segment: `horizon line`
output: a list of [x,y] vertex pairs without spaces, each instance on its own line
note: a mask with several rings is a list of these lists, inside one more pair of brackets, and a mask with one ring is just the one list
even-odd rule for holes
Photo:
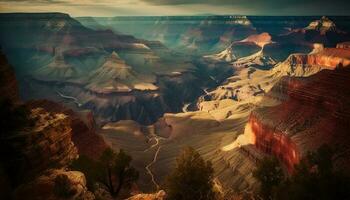
[[322,16],[333,17],[350,17],[350,15],[338,15],[340,14],[334,15],[323,15],[325,14],[317,15],[264,15],[258,14],[254,15],[250,14],[246,15],[242,14],[203,14],[183,15],[124,15],[104,16],[83,15],[81,16],[72,16],[71,14],[63,12],[12,12],[1,12],[0,10],[0,14],[66,14],[73,18],[84,17],[206,17],[211,16],[216,17],[214,16],[221,17],[235,16],[256,17],[318,17]]

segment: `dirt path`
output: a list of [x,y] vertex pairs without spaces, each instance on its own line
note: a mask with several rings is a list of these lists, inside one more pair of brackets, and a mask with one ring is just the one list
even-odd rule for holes
[[156,188],[158,191],[160,187],[159,186],[155,179],[153,174],[150,168],[151,166],[152,168],[152,165],[156,163],[159,152],[160,152],[161,146],[158,146],[156,153],[154,155],[152,162],[148,164],[145,168],[147,172],[151,177],[152,182],[156,187]]
[[157,161],[158,155],[160,151],[161,147],[160,142],[160,140],[165,139],[165,138],[160,137],[156,135],[153,135],[153,137],[149,139],[151,140],[155,140],[156,141],[155,144],[152,145],[147,149],[143,151],[146,152],[156,147],[158,147],[153,157],[153,159],[145,168],[147,172],[151,177],[152,182],[155,186],[158,191],[160,187],[159,186],[155,179],[154,175],[151,169],[150,169]]

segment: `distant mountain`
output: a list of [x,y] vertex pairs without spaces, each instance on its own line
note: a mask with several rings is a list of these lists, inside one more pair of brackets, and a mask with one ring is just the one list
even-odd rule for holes
[[329,19],[325,16],[324,16],[319,20],[317,20],[310,23],[309,26],[306,27],[305,30],[314,30],[318,32],[320,32],[320,34],[324,34],[323,35],[330,31],[335,32],[339,32],[339,31],[336,26],[334,22]]
[[272,43],[271,36],[267,33],[263,33],[259,34],[255,34],[251,35],[244,39],[240,41],[233,42],[231,45],[221,52],[217,54],[206,56],[205,57],[205,58],[209,58],[220,61],[232,62],[237,60],[238,59],[246,57],[256,57],[254,55],[261,51],[266,44],[268,44]]
[[[251,23],[245,16],[215,16],[180,16],[144,17],[124,17],[94,18],[94,21],[105,27],[107,27],[114,31],[135,35],[139,38],[150,40],[158,40],[165,44],[169,47],[177,49],[180,51],[189,51],[193,53],[203,53],[214,52],[224,46],[228,46],[233,41],[243,39],[256,31],[252,28]],[[85,18],[76,18],[84,24],[88,24],[90,20]],[[93,27],[95,23],[92,23],[91,27]]]
[[142,79],[142,75],[133,70],[132,67],[127,65],[124,60],[122,60],[116,52],[112,52],[112,54],[108,57],[103,65],[95,71],[92,72],[88,79],[88,84],[86,87],[93,91],[101,93],[120,92],[129,92],[134,89],[143,90],[156,90],[159,88],[152,83]]

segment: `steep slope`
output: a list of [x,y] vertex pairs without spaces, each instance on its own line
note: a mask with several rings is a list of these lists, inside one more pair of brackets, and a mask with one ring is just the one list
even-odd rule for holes
[[[0,136],[0,169],[1,173],[0,182],[1,186],[0,191],[0,198],[3,199],[61,199],[54,191],[54,188],[59,187],[55,179],[59,176],[65,176],[68,182],[66,186],[67,190],[74,191],[73,198],[94,199],[94,195],[87,190],[85,176],[80,172],[71,172],[64,169],[56,170],[54,169],[64,168],[78,157],[78,151],[72,140],[73,135],[77,135],[80,131],[86,131],[77,128],[77,124],[78,118],[73,118],[74,113],[71,111],[70,116],[62,113],[64,109],[56,104],[56,112],[50,112],[40,106],[33,106],[33,102],[24,104],[21,103],[17,93],[18,88],[14,74],[12,73],[9,65],[6,60],[5,56],[1,54],[0,70],[4,79],[1,79],[0,91],[5,92],[2,96],[11,100],[5,104],[1,98],[1,118],[2,130]],[[47,101],[37,101],[35,104],[40,105]],[[80,140],[84,142],[85,138],[79,138],[77,144]],[[52,109],[54,104],[50,104],[49,108]]]
[[68,64],[64,57],[63,53],[56,49],[55,54],[50,63],[40,68],[34,72],[34,77],[39,80],[46,81],[66,81],[70,79],[75,78],[78,76],[78,72],[72,65]]
[[[262,70],[250,67],[240,70],[237,75],[234,76],[227,79],[225,83],[214,90],[199,98],[197,105],[199,110],[202,110],[219,114],[217,110],[218,107],[222,108],[226,107],[226,110],[221,110],[220,117],[227,117],[234,113],[238,112],[239,113],[242,108],[254,108],[250,105],[253,105],[260,101],[262,96],[268,92],[273,86],[277,82],[284,76],[309,76],[318,72],[324,69],[334,69],[338,66],[346,66],[350,64],[349,51],[345,49],[333,48],[328,48],[314,54],[296,54],[290,55],[288,59],[283,62],[278,64],[273,68],[269,70]],[[222,114],[223,112],[228,114]]]
[[[348,67],[343,68],[339,68],[333,71],[325,70],[317,74],[307,78],[284,78],[271,90],[278,90],[282,96],[286,96],[279,105],[271,107],[265,107],[257,109],[251,114],[248,125],[254,138],[251,142],[260,150],[275,155],[282,160],[290,172],[292,171],[294,164],[298,163],[301,158],[306,155],[308,151],[313,151],[322,145],[326,143],[333,147],[335,151],[335,155],[334,159],[336,167],[345,169],[349,169],[350,165],[350,156],[348,152],[349,145],[347,131],[349,127],[350,113],[350,109],[347,102],[350,98],[348,88],[350,71]],[[287,142],[279,142],[283,140]]]
[[244,39],[240,41],[236,41],[234,42],[228,47],[223,51],[217,54],[206,56],[203,57],[207,58],[220,61],[232,62],[235,61],[240,58],[247,57],[262,50],[265,45],[268,44],[272,43],[271,38],[271,36],[267,33],[262,33],[260,34],[255,34],[251,35]]
[[156,86],[149,82],[143,81],[143,77],[132,69],[132,67],[127,65],[119,56],[116,52],[113,52],[107,59],[105,63],[98,69],[92,73],[88,79],[88,85],[86,86],[89,90],[100,93],[123,92],[129,92],[134,89],[143,90],[154,90],[158,89]]
[[46,100],[36,100],[27,102],[27,105],[33,108],[43,108],[51,113],[62,113],[68,116],[71,121],[72,135],[72,140],[78,151],[78,154],[87,156],[93,159],[98,159],[102,152],[106,149],[107,145],[101,136],[96,133],[96,124],[95,120],[91,111],[84,111],[76,112],[64,106],[57,103]]
[[[20,72],[30,74],[39,68],[48,64],[52,61],[52,65],[63,65],[62,55],[67,65],[72,65],[76,70],[79,69],[83,72],[89,71],[96,68],[100,63],[100,59],[104,57],[107,51],[111,52],[114,50],[132,52],[146,52],[151,51],[142,41],[131,36],[127,35],[116,34],[109,30],[96,31],[85,27],[77,21],[66,14],[60,13],[38,13],[34,14],[18,13],[0,14],[0,26],[2,31],[0,37],[0,43],[5,52],[8,56],[10,61]],[[70,74],[73,72],[69,70],[65,73]],[[61,74],[62,72],[55,72],[55,74]],[[44,74],[49,73],[44,70]]]
[[[25,100],[40,99],[44,98],[59,102],[69,103],[69,99],[76,104],[76,110],[85,109],[91,109],[99,122],[112,121],[123,119],[133,119],[145,124],[153,122],[165,112],[175,112],[181,109],[183,102],[191,102],[198,96],[202,94],[202,88],[210,81],[214,82],[209,75],[202,72],[195,66],[191,56],[178,54],[168,49],[161,43],[157,41],[149,41],[115,33],[109,30],[97,31],[85,27],[68,15],[60,13],[49,13],[29,14],[19,13],[17,14],[0,14],[1,40],[1,45],[8,54],[10,61],[16,68],[21,86],[21,92]],[[170,90],[178,90],[178,95],[173,94]],[[21,38],[20,42],[13,38]]]
[[277,63],[274,59],[269,56],[266,56],[264,53],[264,49],[263,47],[260,51],[251,55],[244,57],[238,59],[232,63],[233,67],[237,68],[248,67],[252,67],[264,69],[269,69]]
[[36,121],[35,122],[34,126],[28,130],[22,130],[19,134],[6,136],[1,139],[3,143],[2,147],[2,159],[5,159],[4,167],[8,175],[13,176],[11,180],[13,184],[17,184],[34,177],[41,172],[54,166],[59,166],[61,167],[66,165],[78,156],[76,147],[74,145],[71,139],[72,131],[70,124],[70,120],[65,114],[56,114],[50,113],[41,108],[31,109],[30,118]]
[[120,121],[117,123],[109,123],[104,126],[101,132],[107,142],[113,144],[112,148],[117,149],[122,148],[130,152],[134,159],[135,166],[140,172],[139,186],[144,191],[154,191],[164,180],[170,170],[174,167],[177,156],[184,146],[190,146],[198,150],[205,159],[212,161],[215,172],[215,178],[218,183],[223,185],[225,192],[230,195],[237,193],[232,190],[245,191],[253,191],[257,189],[257,185],[251,173],[255,166],[255,160],[250,158],[241,150],[225,152],[220,149],[224,147],[233,139],[237,137],[239,133],[243,132],[247,118],[234,119],[218,121],[210,113],[202,111],[179,113],[175,114],[167,113],[154,124],[144,127],[129,121]]

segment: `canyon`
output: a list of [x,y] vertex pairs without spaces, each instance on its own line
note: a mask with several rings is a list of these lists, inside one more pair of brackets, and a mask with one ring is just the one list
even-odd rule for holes
[[24,196],[31,196],[35,199],[56,199],[54,192],[55,180],[63,177],[67,179],[70,187],[76,192],[71,199],[97,199],[97,191],[88,191],[86,175],[77,171],[69,171],[69,164],[82,155],[96,161],[105,149],[110,147],[117,152],[122,149],[132,157],[131,165],[139,171],[139,179],[135,184],[135,195],[128,199],[165,199],[164,181],[174,166],[178,155],[184,147],[190,146],[197,150],[205,160],[211,161],[214,172],[214,182],[225,198],[255,194],[259,188],[259,183],[252,173],[264,158],[274,156],[278,158],[288,176],[293,174],[294,168],[310,151],[314,151],[323,144],[328,144],[335,149],[334,163],[336,168],[349,171],[349,145],[347,132],[350,122],[349,94],[350,60],[350,25],[348,17],[286,17],[230,16],[106,17],[73,17],[63,13],[9,13],[0,15],[0,42],[1,46],[0,63],[0,91],[14,106],[28,109],[33,124],[14,135],[1,135],[3,157],[7,162],[5,182],[11,182],[9,190],[16,200]]
[[[1,145],[1,156],[0,169],[2,174],[0,182],[1,182],[0,197],[4,199],[23,199],[24,196],[28,199],[61,199],[55,191],[58,186],[57,179],[63,177],[67,182],[66,187],[74,193],[72,198],[77,199],[95,199],[94,194],[87,189],[85,175],[77,171],[69,171],[67,168],[73,160],[77,159],[81,155],[86,155],[95,160],[107,146],[103,140],[95,131],[95,124],[91,112],[77,113],[59,104],[45,100],[37,100],[25,103],[20,99],[18,85],[13,69],[9,64],[5,56],[0,51],[0,68],[5,78],[1,79],[3,84],[0,87],[0,91],[4,92],[1,100],[2,112],[1,119],[2,125],[8,128],[3,128],[0,139]],[[10,113],[3,113],[4,102],[8,100],[12,102],[9,104],[5,104]],[[9,125],[16,122],[15,128]],[[24,126],[20,123],[27,123]],[[8,114],[8,116],[3,116],[3,114]],[[9,123],[4,125],[3,122]]]

